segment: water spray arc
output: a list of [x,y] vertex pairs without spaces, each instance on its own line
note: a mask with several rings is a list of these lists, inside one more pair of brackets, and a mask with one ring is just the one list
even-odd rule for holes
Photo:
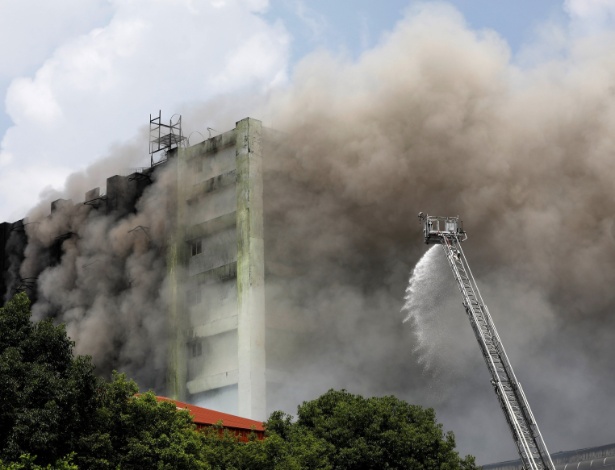
[[520,384],[517,380],[487,307],[481,296],[460,243],[466,240],[467,236],[459,217],[446,217],[430,216],[421,212],[419,218],[423,225],[424,240],[426,244],[439,244],[443,247],[445,254],[463,298],[463,304],[471,324],[492,378],[491,381],[507,421],[524,466],[527,470],[542,469],[555,469],[535,419]]

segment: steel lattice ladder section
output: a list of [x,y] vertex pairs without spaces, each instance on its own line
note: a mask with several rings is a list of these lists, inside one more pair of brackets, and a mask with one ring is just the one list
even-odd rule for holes
[[464,305],[492,378],[492,382],[519,451],[525,469],[555,469],[538,427],[521,386],[517,380],[487,308],[481,296],[461,246],[459,236],[454,233],[440,233],[441,243],[464,300]]

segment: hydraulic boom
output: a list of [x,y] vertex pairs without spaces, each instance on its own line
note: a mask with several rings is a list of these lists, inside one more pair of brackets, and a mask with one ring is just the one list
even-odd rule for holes
[[463,304],[492,378],[491,381],[511,431],[523,464],[527,470],[542,469],[555,469],[536,422],[521,386],[516,377],[486,305],[481,296],[460,243],[466,240],[467,236],[458,217],[437,217],[420,213],[419,218],[423,224],[424,238],[426,244],[440,244],[443,248],[463,298]]

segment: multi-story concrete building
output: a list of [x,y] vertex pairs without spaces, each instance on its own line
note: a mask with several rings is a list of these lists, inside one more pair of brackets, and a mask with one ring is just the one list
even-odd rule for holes
[[[168,324],[172,331],[169,347],[167,392],[175,399],[185,400],[254,419],[266,418],[267,376],[264,239],[263,234],[263,129],[260,121],[248,118],[239,121],[234,129],[192,146],[182,145],[183,136],[174,134],[174,126],[158,126],[157,150],[165,150],[165,156],[151,167],[126,176],[113,176],[107,179],[106,193],[96,188],[87,193],[84,204],[92,211],[124,217],[135,212],[137,202],[157,171],[172,171],[177,184],[167,187],[166,210],[171,216],[167,223],[166,266],[170,293],[168,297]],[[5,223],[0,226],[0,258],[3,275],[0,294],[5,299],[16,290],[27,290],[34,299],[37,295],[37,278],[19,277],[19,263],[23,261],[27,237],[23,220],[14,223]],[[63,253],[62,243],[75,234],[57,234],[47,249],[51,254],[47,264],[57,264]],[[60,209],[68,201],[60,200],[52,203],[52,212]],[[20,239],[17,249],[10,245]]]
[[176,264],[186,268],[177,270],[177,293],[175,310],[172,314],[178,327],[172,351],[171,381],[174,395],[201,402],[237,403],[237,413],[242,416],[264,418],[266,411],[265,291],[263,221],[262,128],[260,121],[248,118],[238,122],[236,128],[199,144],[179,151],[177,169],[177,229],[168,259],[169,270],[173,273]]

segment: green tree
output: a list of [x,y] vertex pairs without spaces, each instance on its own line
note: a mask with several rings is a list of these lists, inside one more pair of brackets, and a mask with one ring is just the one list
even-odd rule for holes
[[54,463],[71,452],[84,430],[88,428],[91,416],[96,407],[95,394],[98,384],[89,358],[81,357],[73,360],[73,343],[68,339],[63,326],[54,326],[50,319],[33,324],[30,320],[30,304],[26,295],[22,293],[17,295],[0,310],[0,458],[12,462],[18,462],[22,455],[38,456],[37,463],[43,465]]
[[120,463],[122,469],[146,469],[155,468],[162,469],[195,470],[208,468],[202,461],[202,440],[196,431],[190,415],[187,411],[178,409],[172,402],[157,402],[153,393],[149,392],[129,400],[126,412],[120,415],[120,432],[116,439],[121,436],[121,445],[116,449],[121,456]]
[[167,402],[159,403],[151,392],[136,397],[138,390],[136,383],[117,373],[110,382],[97,379],[89,357],[73,357],[73,343],[68,339],[64,326],[54,326],[51,320],[32,323],[29,300],[25,294],[18,294],[0,310],[0,468],[24,469],[53,468],[115,469],[209,469],[203,458],[205,440],[194,428],[190,415]]
[[315,438],[312,434],[293,426],[284,437],[275,432],[269,432],[265,440],[257,440],[255,435],[248,443],[239,442],[236,437],[219,427],[213,427],[202,432],[204,440],[204,459],[213,470],[326,470],[332,469],[328,461],[325,448],[327,444],[323,441]]
[[265,442],[265,451],[268,458],[266,462],[272,466],[266,468],[275,468],[283,462],[286,468],[294,468],[320,470],[333,469],[330,458],[334,451],[333,445],[315,434],[312,429],[293,422],[292,417],[280,411],[274,411],[265,424],[268,438]]
[[267,423],[269,433],[280,435],[293,444],[301,436],[320,442],[319,449],[326,454],[331,467],[335,469],[475,469],[474,459],[470,455],[462,459],[455,450],[455,441],[452,432],[444,432],[441,425],[436,422],[434,410],[409,404],[392,396],[384,397],[366,398],[343,391],[331,390],[315,400],[303,403],[298,409],[298,417],[296,423],[282,413],[274,413]]
[[120,468],[128,470],[147,469],[160,469],[197,470],[210,468],[204,459],[204,437],[196,430],[190,415],[186,410],[179,410],[172,402],[158,402],[153,392],[137,395],[138,388],[134,381],[127,379],[124,374],[114,373],[113,379],[101,385],[97,393],[98,406],[92,417],[93,431],[84,435],[78,443],[78,451],[75,461],[80,468],[97,469],[111,469]]
[[72,462],[73,454],[60,459],[53,464],[48,464],[44,466],[35,463],[36,457],[28,454],[23,454],[20,458],[18,462],[4,463],[0,460],[0,470],[78,470],[77,465]]

